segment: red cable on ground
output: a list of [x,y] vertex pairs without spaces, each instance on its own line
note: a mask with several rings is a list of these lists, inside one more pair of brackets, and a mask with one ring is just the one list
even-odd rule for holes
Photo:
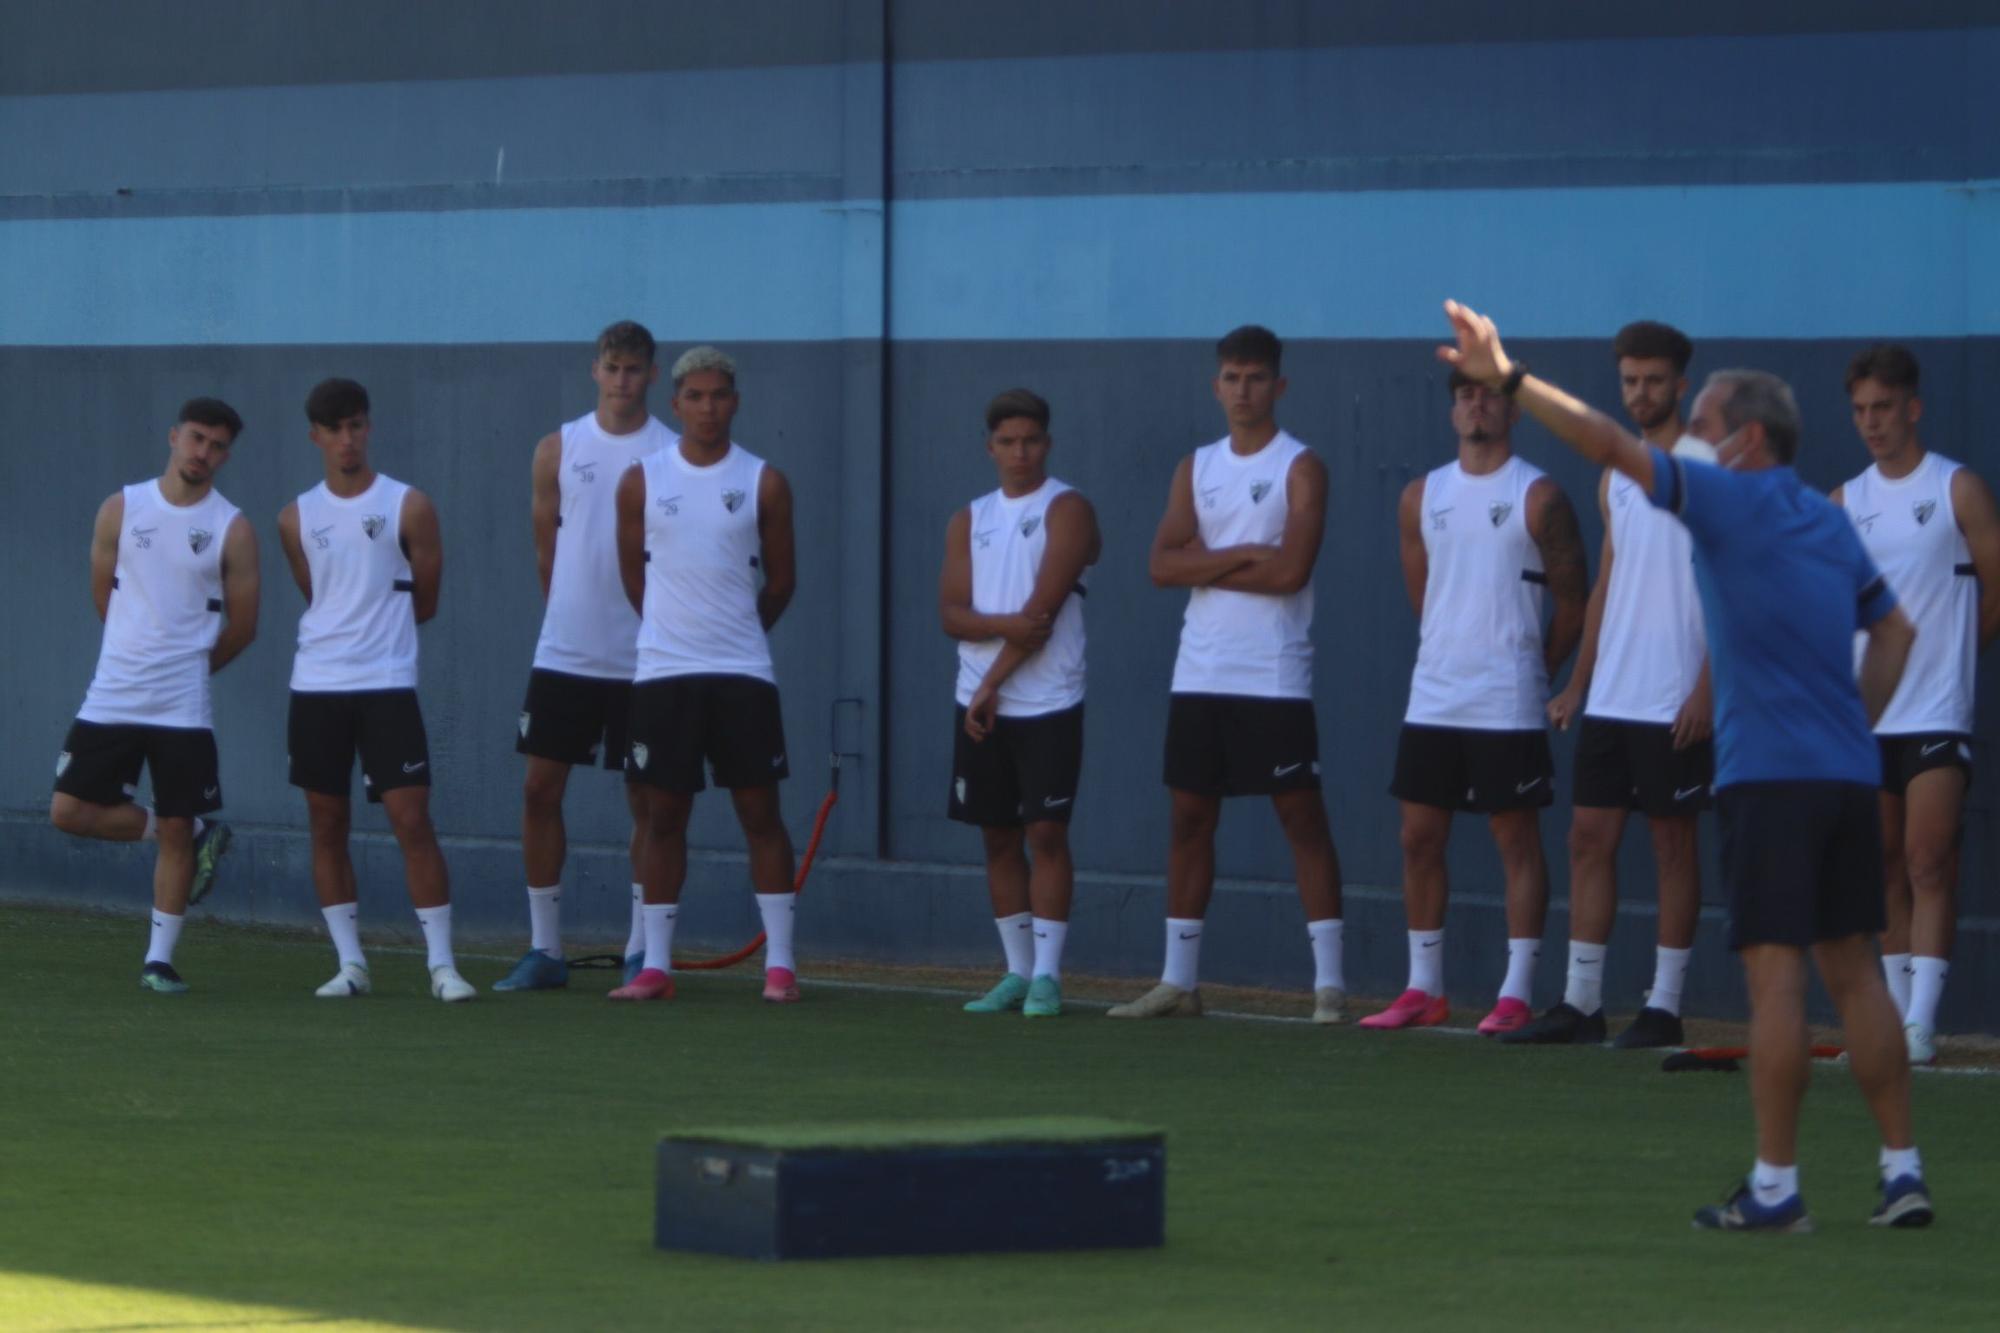
[[[802,891],[810,871],[828,819],[838,799],[837,772],[836,779],[820,805],[808,843],[795,874],[795,891]],[[718,957],[691,961],[675,959],[673,965],[676,970],[690,971],[726,969],[748,959],[762,947],[766,939],[765,933],[760,931],[751,941],[736,951]]]

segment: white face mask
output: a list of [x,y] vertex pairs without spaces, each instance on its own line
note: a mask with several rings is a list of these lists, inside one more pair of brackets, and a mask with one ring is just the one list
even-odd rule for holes
[[1714,446],[1690,434],[1683,434],[1676,442],[1671,451],[1673,456],[1711,463],[1717,462],[1717,450]]

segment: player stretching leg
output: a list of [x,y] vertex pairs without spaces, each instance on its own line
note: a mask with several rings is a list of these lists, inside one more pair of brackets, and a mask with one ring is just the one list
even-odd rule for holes
[[[1723,1203],[1697,1211],[1696,1226],[1729,1230],[1808,1231],[1796,1160],[1799,1113],[1808,1082],[1805,992],[1808,949],[1842,1017],[1850,1066],[1881,1132],[1881,1200],[1869,1221],[1888,1226],[1924,1226],[1933,1214],[1911,1128],[1909,1059],[1871,938],[1884,927],[1879,797],[1880,753],[1870,729],[1896,691],[1916,632],[1847,520],[1791,469],[1799,441],[1797,405],[1784,381],[1756,371],[1714,373],[1695,401],[1691,432],[1717,448],[1719,466],[1669,456],[1508,359],[1491,320],[1455,303],[1446,304],[1458,345],[1438,349],[1463,375],[1512,397],[1583,457],[1638,481],[1652,503],[1679,516],[1692,537],[1716,695],[1717,804],[1732,946],[1743,958],[1750,997],[1750,1076],[1759,1150],[1750,1177]],[[1857,628],[1869,636],[1857,680],[1851,647]]]
[[[1511,429],[1519,413],[1503,397],[1457,373],[1449,381],[1458,458],[1406,486],[1399,501],[1400,550],[1407,594],[1421,621],[1420,642],[1390,790],[1400,803],[1403,886],[1408,926],[1408,987],[1388,1008],[1361,1021],[1363,1028],[1389,1029],[1440,1024],[1449,1016],[1442,973],[1448,888],[1445,849],[1455,810],[1485,814],[1504,869],[1508,965],[1496,1003],[1477,1028],[1488,1036],[1519,1029],[1533,1018],[1528,1002],[1549,898],[1538,811],[1551,803],[1553,770],[1545,717],[1549,682],[1577,644],[1584,617],[1588,576],[1574,511],[1557,484],[1511,452]],[[1556,603],[1545,634],[1541,623],[1544,586]]]
[[[561,879],[566,853],[563,801],[572,766],[601,762],[606,769],[624,770],[631,680],[635,669],[638,620],[625,598],[617,563],[615,491],[623,472],[677,441],[677,435],[647,412],[647,390],[658,378],[654,338],[642,325],[625,320],[605,328],[597,340],[591,374],[599,395],[596,408],[538,442],[532,468],[532,524],[546,611],[520,716],[516,749],[526,757],[522,841],[531,927],[530,948],[494,990],[533,990],[565,986],[569,977],[560,931]],[[640,882],[645,810],[639,790],[627,781],[624,795],[631,813],[631,919],[625,947],[627,981],[637,972],[643,947],[640,920]]]
[[[1659,902],[1655,976],[1645,1006],[1613,1044],[1628,1050],[1681,1044],[1680,998],[1700,910],[1696,817],[1706,807],[1713,774],[1711,688],[1688,535],[1675,518],[1650,506],[1632,481],[1608,469],[1600,479],[1597,499],[1606,532],[1581,647],[1568,687],[1548,704],[1548,718],[1561,730],[1583,713],[1577,744],[1570,839],[1571,911],[1566,985],[1563,1000],[1534,1022],[1501,1038],[1511,1044],[1599,1043],[1606,1037],[1601,995],[1606,955],[1616,913],[1616,856],[1629,810],[1646,815],[1655,857]],[[1685,436],[1680,411],[1693,344],[1678,329],[1644,320],[1621,329],[1613,345],[1625,411],[1647,442],[1669,451],[1713,461],[1708,445]]]
[[1008,971],[987,995],[964,1006],[971,1013],[1019,1011],[1032,1018],[1061,1014],[1060,967],[1075,879],[1068,838],[1081,765],[1085,674],[1083,571],[1100,553],[1094,509],[1083,495],[1047,474],[1049,405],[1027,389],[1001,393],[988,405],[986,446],[1001,486],[956,513],[948,525],[939,604],[944,632],[960,641],[949,818],[982,828],[989,891]]
[[2000,526],[1990,490],[1970,469],[1924,448],[1916,430],[1922,412],[1918,363],[1905,347],[1883,344],[1857,355],[1844,376],[1857,429],[1874,461],[1869,468],[1834,491],[1831,498],[1846,508],[1864,544],[1918,630],[1918,636],[1899,686],[1875,725],[1882,758],[1882,813],[1887,926],[1882,936],[1883,964],[1892,995],[1903,1018],[1907,1051],[1912,1062],[1933,1063],[1936,1016],[1955,935],[1958,856],[1963,802],[1970,782],[1975,653],[2000,629]]
[[417,695],[417,626],[436,614],[443,555],[438,516],[428,496],[373,469],[367,452],[372,426],[367,391],[352,380],[328,379],[315,386],[305,403],[310,439],[323,456],[324,480],[281,510],[277,521],[284,553],[307,606],[300,620],[288,719],[289,780],[306,794],[315,888],[339,961],[338,973],[315,993],[326,998],[365,995],[372,984],[359,938],[357,888],[349,847],[352,772],[358,753],[367,799],[382,804],[404,859],[408,888],[424,936],[433,996],[448,1002],[467,1001],[477,994],[454,967],[448,874],[429,814],[430,756]]
[[739,404],[734,360],[714,347],[697,347],[682,355],[673,368],[674,403],[684,437],[620,479],[617,494],[617,547],[624,590],[641,620],[631,714],[627,774],[643,790],[647,827],[643,861],[643,968],[610,998],[648,1001],[672,996],[671,939],[686,869],[688,820],[708,761],[718,786],[728,789],[747,844],[751,877],[767,937],[765,1000],[786,1003],[799,999],[792,948],[795,903],[793,847],[781,817],[777,784],[788,775],[781,711],[766,634],[791,600],[796,581],[791,492],[783,474],[732,441],[731,426]]
[[1279,427],[1274,410],[1284,391],[1281,341],[1267,329],[1245,325],[1219,340],[1213,391],[1227,418],[1230,433],[1179,463],[1148,563],[1156,586],[1190,588],[1170,697],[1163,777],[1171,795],[1165,962],[1160,983],[1145,995],[1108,1011],[1115,1018],[1199,1016],[1198,953],[1215,876],[1215,834],[1225,796],[1268,795],[1291,850],[1314,961],[1314,1022],[1345,1022],[1340,871],[1321,793],[1317,727],[1312,696],[1312,573],[1324,532],[1327,469],[1307,447]]
[[[95,519],[91,550],[92,597],[105,630],[94,676],[57,761],[50,822],[64,833],[108,841],[156,841],[152,930],[139,982],[154,993],[177,994],[189,989],[171,964],[187,906],[205,894],[229,840],[228,826],[202,819],[222,806],[209,680],[255,638],[259,592],[257,550],[252,525],[212,485],[243,427],[238,413],[220,400],[196,397],[185,404],[168,438],[171,455],[161,478],[127,486],[104,501]],[[130,799],[142,767],[150,772],[155,804],[150,810]]]

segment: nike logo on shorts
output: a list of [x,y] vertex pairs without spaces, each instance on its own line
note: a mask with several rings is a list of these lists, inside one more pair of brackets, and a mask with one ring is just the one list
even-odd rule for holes
[[1925,745],[1920,750],[1920,757],[1928,757],[1934,753],[1949,746],[1952,742],[1945,741]]
[[1060,798],[1044,797],[1043,804],[1045,808],[1059,808],[1068,804],[1074,797],[1068,797]]
[[1523,783],[1517,783],[1515,787],[1516,794],[1524,794],[1530,791],[1543,782],[1543,778],[1538,777]]
[[1292,764],[1273,767],[1273,777],[1284,777],[1304,766],[1304,760]]
[[406,774],[411,774],[419,771],[427,767],[427,761],[418,761],[414,763],[406,762],[402,764],[402,771]]
[[1686,788],[1678,788],[1674,791],[1673,800],[1682,801],[1690,798],[1704,790],[1701,784]]

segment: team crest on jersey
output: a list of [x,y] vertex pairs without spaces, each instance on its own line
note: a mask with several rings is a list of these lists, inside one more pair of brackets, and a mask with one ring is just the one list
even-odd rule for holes
[[576,474],[579,481],[586,484],[593,484],[595,480],[597,462],[593,461],[572,463],[572,472]]
[[72,760],[72,753],[65,750],[59,754],[55,766],[55,774],[58,778],[65,773]]
[[1913,515],[1919,526],[1927,525],[1936,510],[1936,500],[1919,501],[1913,505]]
[[632,764],[635,768],[642,771],[646,769],[650,755],[649,749],[645,743],[636,741],[631,744],[630,752]]
[[988,549],[995,534],[995,529],[974,532],[974,541],[979,549]]
[[677,494],[672,496],[661,497],[657,500],[657,504],[665,515],[674,516],[678,514],[681,495]]
[[1493,526],[1497,527],[1504,523],[1511,513],[1513,508],[1512,502],[1493,502],[1488,509],[1490,519]]
[[386,524],[386,516],[381,514],[371,514],[364,516],[362,524],[365,533],[369,539],[374,540],[384,528]]
[[1029,537],[1036,531],[1041,524],[1041,515],[1032,515],[1025,518],[1020,525],[1020,530],[1023,537]]
[[327,525],[326,527],[311,529],[311,535],[317,549],[328,549],[330,545],[330,534],[333,530],[334,525]]
[[722,492],[722,501],[727,511],[733,513],[739,509],[745,500],[745,491],[738,489],[729,489]]
[[1253,503],[1261,503],[1262,499],[1266,497],[1272,488],[1272,483],[1267,480],[1261,480],[1253,483],[1250,488],[1250,493]]
[[157,527],[145,528],[134,527],[130,530],[137,546],[141,549],[150,549],[152,545],[151,537],[153,533],[157,531]]
[[1446,517],[1452,510],[1452,505],[1431,509],[1430,514],[1434,531],[1444,531],[1446,527]]
[[188,540],[193,552],[198,555],[204,552],[212,542],[213,534],[208,529],[192,528],[188,532]]

